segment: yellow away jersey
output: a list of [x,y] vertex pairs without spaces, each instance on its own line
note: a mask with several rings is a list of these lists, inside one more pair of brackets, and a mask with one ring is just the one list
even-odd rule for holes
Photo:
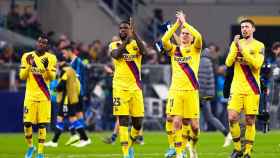
[[163,45],[164,49],[168,51],[170,58],[171,56],[172,76],[172,80],[170,88],[170,90],[196,90],[199,88],[198,79],[198,72],[200,60],[200,54],[202,46],[202,38],[199,32],[189,24],[185,23],[184,26],[191,33],[194,38],[194,43],[187,47],[180,47],[170,43],[170,38],[171,38],[173,34],[179,26],[179,24],[175,23],[165,34],[162,38]]
[[[25,101],[29,100],[34,101],[41,101],[50,100],[50,95],[49,84],[51,80],[55,79],[56,73],[56,64],[57,60],[55,55],[52,54],[47,52],[43,55],[42,56],[38,56],[35,52],[36,51],[32,51],[24,54],[21,59],[21,63],[19,75],[20,79],[25,80],[26,80],[26,84]],[[26,58],[31,54],[35,62],[33,65],[28,64]],[[47,59],[48,61],[48,66],[49,67],[45,68],[42,62],[42,60],[46,60]]]
[[230,51],[228,55],[226,60],[226,64],[228,67],[234,65],[234,75],[233,80],[231,86],[231,93],[240,94],[260,94],[260,70],[264,60],[264,44],[261,42],[254,39],[248,43],[246,40],[242,39],[241,38],[240,43],[242,50],[242,52],[240,52],[234,43],[231,44]]
[[[126,52],[124,53],[120,59],[113,59],[114,66],[115,68],[113,80],[113,88],[116,88],[126,90],[133,90],[142,89],[141,76],[141,66],[142,56],[135,40],[131,40],[129,44],[126,45]],[[118,49],[118,45],[122,43],[122,41],[118,41],[110,43],[109,47],[109,51],[111,52],[116,49]]]

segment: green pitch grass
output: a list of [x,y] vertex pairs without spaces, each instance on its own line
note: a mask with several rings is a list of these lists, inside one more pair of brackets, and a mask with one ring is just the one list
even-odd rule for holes
[[[63,134],[59,143],[60,143],[58,148],[46,148],[45,152],[47,153],[47,158],[122,158],[121,153],[121,149],[119,143],[117,143],[114,145],[109,145],[102,143],[102,138],[106,136],[110,135],[110,133],[90,133],[90,136],[93,142],[92,144],[86,147],[82,148],[68,147],[63,145],[69,137],[68,133]],[[202,132],[200,138],[198,148],[199,158],[228,158],[230,153],[232,150],[232,146],[226,148],[222,148],[223,140],[223,136],[219,133],[208,133]],[[142,146],[138,145],[135,146],[136,158],[163,158],[165,152],[167,148],[167,142],[166,135],[162,132],[145,132],[144,136],[145,138],[145,145]],[[256,158],[280,158],[280,146],[277,145],[280,143],[280,132],[276,131],[273,131],[267,134],[257,133],[253,157]],[[23,134],[0,134],[0,158],[23,158],[27,148],[25,143]],[[48,135],[48,140],[51,138],[52,134]]]

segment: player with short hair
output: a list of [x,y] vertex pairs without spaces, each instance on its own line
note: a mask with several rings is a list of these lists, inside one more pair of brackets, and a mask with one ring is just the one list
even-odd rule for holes
[[[169,90],[169,94],[168,98],[166,111],[167,115],[166,127],[168,132],[168,138],[170,142],[174,140],[174,144],[176,152],[176,157],[180,158],[184,157],[184,152],[187,141],[190,137],[191,141],[191,153],[190,151],[191,158],[197,158],[196,145],[198,139],[199,131],[199,95],[198,90],[199,86],[197,78],[200,60],[200,54],[202,47],[202,38],[200,33],[192,26],[188,23],[186,21],[184,13],[181,11],[177,11],[176,16],[177,20],[175,24],[166,32],[162,38],[162,42],[164,50],[166,50],[171,58],[172,74],[172,82]],[[181,25],[182,28],[179,36],[180,40],[178,45],[173,44],[169,41],[175,32]],[[165,156],[168,157],[173,157],[174,151],[171,155],[170,149]]]
[[63,120],[67,118],[70,124],[70,129],[75,129],[79,134],[80,141],[77,143],[73,144],[73,146],[78,147],[83,147],[90,144],[91,140],[88,138],[84,129],[84,125],[79,121],[76,115],[76,109],[79,103],[80,87],[80,83],[76,75],[76,73],[74,69],[64,61],[60,61],[58,65],[59,65],[60,74],[58,80],[58,84],[56,89],[57,93],[57,97],[58,113],[56,127],[54,136],[52,140],[46,143],[45,142],[45,146],[53,147],[57,147],[58,145],[58,140],[60,136],[64,129],[64,124]]
[[41,35],[38,39],[36,43],[36,50],[26,53],[22,56],[20,69],[19,76],[21,80],[26,80],[26,89],[24,103],[24,116],[23,120],[24,124],[24,131],[26,140],[29,148],[26,154],[25,153],[25,158],[32,158],[33,154],[36,150],[33,144],[32,137],[32,128],[34,125],[38,125],[38,153],[36,158],[44,158],[44,142],[46,138],[46,126],[50,123],[51,113],[51,104],[49,86],[50,81],[55,79],[56,71],[56,56],[48,52],[48,39],[46,35]]
[[[114,66],[115,68],[113,80],[113,114],[119,118],[119,127],[120,141],[122,146],[123,156],[125,158],[134,158],[134,152],[132,146],[142,127],[142,122],[144,115],[144,105],[142,92],[141,73],[141,63],[143,54],[146,52],[143,43],[138,36],[135,30],[135,28],[131,18],[130,21],[122,21],[119,26],[119,36],[121,40],[110,43],[109,50],[113,59]],[[132,120],[132,125],[130,135],[128,131],[129,121],[130,116]]]
[[[243,39],[240,39],[240,35],[236,35],[230,47],[230,51],[227,57],[226,62],[227,67],[234,66],[234,73],[233,80],[231,86],[230,92],[231,92],[228,104],[228,116],[230,125],[230,129],[233,139],[234,149],[231,155],[231,158],[238,158],[244,156],[244,158],[250,158],[251,156],[256,131],[255,126],[256,115],[258,114],[260,94],[260,72],[264,59],[264,52],[265,48],[263,43],[255,39],[254,39],[253,35],[255,31],[255,23],[249,19],[245,19],[240,22],[241,31]],[[245,114],[245,122],[246,126],[245,137],[245,150],[243,153],[241,150],[239,116],[241,112]]]
[[[79,121],[85,126],[84,115],[84,103],[83,99],[86,94],[86,86],[85,67],[82,61],[74,52],[74,48],[70,45],[65,45],[64,47],[60,48],[62,53],[64,59],[65,58],[67,62],[67,63],[71,64],[71,66],[75,71],[77,75],[80,82],[80,87],[79,104],[77,104],[76,109],[76,115]],[[74,143],[80,139],[79,137],[80,136],[76,134],[75,129],[70,127],[70,129],[69,129],[72,136],[69,139],[66,143],[65,145],[70,145]]]

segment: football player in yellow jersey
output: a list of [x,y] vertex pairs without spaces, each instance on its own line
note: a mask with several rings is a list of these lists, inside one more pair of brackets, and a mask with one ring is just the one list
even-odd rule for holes
[[36,158],[44,158],[43,151],[44,143],[46,136],[46,125],[50,122],[51,112],[51,104],[50,97],[49,84],[51,80],[55,79],[56,71],[56,57],[47,51],[48,40],[46,36],[42,36],[37,39],[36,45],[36,50],[31,52],[26,53],[22,56],[19,76],[21,80],[26,80],[26,89],[24,103],[24,119],[23,117],[24,125],[24,131],[26,140],[29,148],[26,154],[25,153],[25,158],[31,158],[35,150],[32,140],[32,125],[38,125],[38,153]]
[[[181,10],[176,13],[177,20],[175,24],[166,32],[162,38],[162,42],[164,50],[168,52],[168,54],[171,58],[172,74],[172,82],[170,87],[167,105],[166,110],[167,115],[166,128],[168,134],[168,138],[169,142],[175,141],[174,142],[176,153],[176,157],[180,158],[184,157],[184,152],[187,141],[187,139],[182,139],[187,137],[191,139],[191,143],[190,158],[197,158],[196,145],[198,139],[199,129],[199,96],[198,89],[199,87],[197,79],[200,60],[200,54],[202,47],[202,38],[200,33],[186,21],[184,13]],[[170,39],[176,31],[181,25],[182,28],[179,36],[180,40],[180,45],[171,44]],[[165,156],[168,157],[173,157],[174,149],[168,151]]]
[[[131,18],[130,22],[126,21],[121,22],[119,26],[119,36],[121,40],[110,43],[109,47],[113,61],[115,70],[113,80],[113,114],[119,118],[119,122],[120,126],[119,128],[120,140],[122,146],[123,156],[125,158],[134,158],[134,152],[132,146],[141,129],[142,125],[142,120],[144,116],[144,107],[142,91],[141,74],[141,64],[142,56],[145,52],[145,48],[142,42],[136,33]],[[130,135],[128,131],[129,120],[130,116],[132,120],[132,126]]]
[[[255,125],[256,116],[258,113],[259,102],[260,96],[260,70],[264,60],[264,44],[261,42],[253,38],[253,34],[255,30],[255,25],[253,21],[249,19],[246,19],[240,22],[241,30],[242,35],[243,39],[240,39],[240,35],[236,35],[230,47],[230,51],[227,57],[226,62],[227,67],[234,66],[234,74],[232,83],[230,91],[231,93],[228,105],[228,115],[230,126],[230,130],[233,138],[234,148],[230,158],[238,158],[244,156],[244,158],[250,158],[255,137],[256,130]],[[245,114],[245,122],[246,126],[245,137],[245,149],[244,154],[241,150],[239,120],[239,116],[241,112]]]

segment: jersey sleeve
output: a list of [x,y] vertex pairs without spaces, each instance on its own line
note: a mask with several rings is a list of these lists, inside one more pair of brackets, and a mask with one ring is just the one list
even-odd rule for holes
[[194,27],[187,23],[185,23],[183,24],[184,28],[186,28],[189,32],[190,30],[190,32],[194,38],[194,44],[193,44],[196,49],[201,49],[202,47],[202,37],[201,35]]
[[65,80],[66,82],[67,78],[67,73],[66,72],[62,75],[61,80]]
[[57,60],[56,56],[52,55],[50,59],[50,62],[48,66],[47,70],[50,80],[54,80],[56,76],[56,70],[57,64]]
[[230,50],[226,59],[226,62],[225,63],[227,67],[233,66],[232,65],[234,62],[237,55],[238,49],[237,51],[237,47],[236,47],[234,42],[233,41],[230,47]]
[[118,49],[117,44],[117,42],[111,42],[109,45],[109,51],[110,53],[114,50]]
[[178,28],[179,27],[179,23],[177,21],[163,36],[162,38],[161,38],[164,50],[168,52],[170,56],[170,52],[171,54],[176,46],[170,42],[170,40],[173,35]]
[[260,69],[261,65],[262,66],[264,59],[264,51],[265,49],[263,44],[261,44],[261,45],[255,54],[251,54],[249,50],[248,49],[244,49],[242,50],[242,54],[246,62],[250,65],[255,69]]
[[65,71],[63,71],[63,73],[58,82],[58,84],[56,88],[57,91],[60,92],[65,91],[67,78],[67,72]]
[[27,62],[26,56],[27,58],[27,54],[26,53],[22,56],[21,61],[20,70],[19,74],[19,78],[22,80],[26,80],[28,76],[29,70],[31,66],[31,64],[30,66]]
[[133,40],[133,44],[132,42],[133,46],[132,44],[133,49],[137,51],[137,54],[141,56],[142,54],[140,51],[140,49],[138,45],[137,44],[136,40]]

